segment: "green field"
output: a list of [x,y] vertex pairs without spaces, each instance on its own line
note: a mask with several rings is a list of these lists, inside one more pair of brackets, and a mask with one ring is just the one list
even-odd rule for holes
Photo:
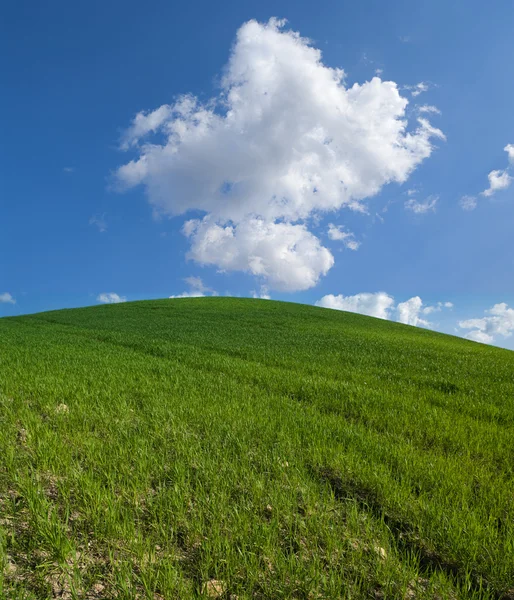
[[220,298],[190,298],[139,302],[0,319],[0,598],[167,598],[279,599],[366,598],[514,598],[514,353],[445,335],[367,317],[308,306],[260,300]]

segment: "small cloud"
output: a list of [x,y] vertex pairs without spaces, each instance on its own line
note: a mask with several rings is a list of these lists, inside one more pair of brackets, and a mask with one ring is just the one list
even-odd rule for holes
[[477,205],[477,200],[475,196],[465,195],[460,198],[459,203],[460,207],[464,210],[469,211],[471,211],[475,209]]
[[[507,144],[504,149],[508,156],[509,165],[504,169],[497,169],[490,171],[488,175],[489,187],[480,193],[481,196],[488,197],[493,196],[496,192],[505,190],[509,188],[514,178],[511,174],[510,166],[514,165],[514,144]],[[460,205],[465,210],[473,210],[477,204],[477,199],[473,196],[463,196],[460,201]]]
[[110,292],[112,293],[102,293],[97,296],[97,301],[101,303],[110,304],[122,303],[127,301],[126,297],[119,296],[118,294]]
[[429,212],[435,212],[435,208],[440,196],[435,195],[431,195],[424,201],[417,201],[414,197],[407,200],[404,205],[406,209],[411,211],[416,214],[425,214]]
[[[414,326],[430,327],[431,323],[419,316],[422,309],[423,302],[419,296],[415,296],[402,303],[399,303],[396,309],[397,313],[397,320],[398,322]],[[431,308],[427,307],[424,310]],[[425,314],[430,314],[429,313],[425,312]]]
[[254,290],[251,293],[253,298],[257,298],[269,300],[272,297],[269,295],[269,291],[267,287],[267,286],[262,285],[260,289],[260,293]]
[[472,331],[471,331],[464,336],[467,339],[477,342],[486,344],[490,344],[494,341],[494,337],[488,334],[484,331],[477,329]]
[[[480,194],[488,198],[498,191],[506,190],[511,185],[513,178],[509,173],[509,169],[507,168],[503,170],[493,170],[488,175],[489,187]],[[509,163],[514,164],[514,144],[508,144],[503,148],[506,153],[507,151]]]
[[426,82],[420,82],[414,85],[407,85],[403,88],[411,92],[412,97],[416,97],[425,92],[429,90],[429,84]]
[[331,240],[338,241],[342,241],[345,247],[351,250],[355,251],[359,248],[360,244],[355,238],[354,234],[350,232],[346,232],[342,226],[337,226],[331,223],[330,222],[328,229],[328,236]]
[[444,308],[451,309],[454,307],[453,303],[449,302],[437,302],[436,305],[430,306],[426,306],[422,309],[422,313],[426,315],[431,314],[435,312],[441,312]]
[[398,322],[414,326],[434,329],[436,325],[421,317],[421,315],[429,315],[437,312],[441,312],[444,309],[453,309],[453,303],[440,301],[433,305],[426,306],[418,295],[404,302],[398,304],[396,309]]
[[399,36],[399,41],[403,43],[407,43],[411,42],[411,38],[412,39],[410,35],[406,35],[404,36]]
[[199,277],[193,276],[189,276],[184,279],[184,280],[191,288],[202,292],[205,291],[210,290],[203,283],[202,279]]
[[349,249],[353,251],[357,251],[360,246],[360,242],[358,242],[354,240],[350,240],[345,242],[345,246]]
[[376,69],[375,70],[375,75],[379,77],[383,74],[383,69],[379,68],[378,68]]
[[491,171],[488,175],[489,184],[489,188],[484,191],[480,194],[486,197],[490,197],[498,191],[506,190],[511,184],[513,178],[509,174],[506,169],[504,170],[495,170]]
[[173,108],[166,104],[153,111],[143,112],[138,113],[134,118],[131,125],[124,134],[120,143],[120,148],[125,151],[139,143],[141,139],[149,134],[157,131],[171,116],[173,112]]
[[200,277],[192,276],[188,276],[184,280],[190,288],[190,290],[177,295],[172,295],[168,297],[171,299],[175,298],[198,297],[203,297],[209,294],[213,296],[217,296],[219,294],[214,290],[204,285],[203,281]]
[[367,53],[365,52],[363,52],[361,56],[361,62],[365,64],[365,65],[372,64],[373,64],[374,61],[368,57]]
[[514,164],[514,144],[508,144],[504,149],[508,154],[508,158],[510,163]]
[[423,129],[428,132],[432,136],[441,139],[446,142],[446,137],[444,133],[439,129],[434,127],[425,119],[420,117],[418,121]]
[[510,337],[514,331],[514,309],[508,307],[507,303],[500,303],[495,305],[490,309],[485,311],[487,316],[480,318],[470,319],[458,322],[458,326],[462,329],[469,329],[470,331],[464,336],[468,339],[483,343],[492,343],[496,340],[498,335],[500,335],[505,338]]
[[190,292],[186,291],[180,294],[176,295],[170,295],[169,297],[170,299],[183,298],[203,297],[206,295],[205,294],[196,290],[191,290]]
[[105,218],[105,213],[101,215],[93,215],[89,220],[89,225],[92,225],[97,227],[99,232],[102,233],[106,231],[107,229],[107,224]]
[[72,173],[76,171],[75,167],[64,167],[63,170],[66,173]]
[[14,298],[10,293],[6,292],[0,294],[0,303],[15,304],[16,304],[16,300]]
[[424,105],[417,107],[418,112],[422,114],[435,114],[440,115],[442,114],[440,110],[436,107],[432,105]]

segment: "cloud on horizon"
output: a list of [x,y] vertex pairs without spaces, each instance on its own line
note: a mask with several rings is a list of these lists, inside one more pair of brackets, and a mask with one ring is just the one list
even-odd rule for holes
[[110,292],[112,293],[102,293],[97,296],[97,301],[101,303],[109,304],[122,303],[127,301],[126,297],[120,296],[116,293]]
[[360,293],[353,296],[334,295],[330,294],[325,296],[315,303],[316,306],[357,313],[387,320],[395,320],[401,323],[419,327],[434,328],[434,324],[423,318],[422,315],[426,315],[443,310],[453,308],[453,304],[449,302],[439,302],[435,305],[431,306],[424,305],[420,297],[416,296],[396,305],[393,297],[383,291],[375,293]]
[[352,312],[383,319],[389,319],[389,315],[391,310],[394,305],[394,298],[382,291],[377,293],[360,293],[353,296],[334,295],[332,294],[326,295],[315,303],[316,306],[350,312]]
[[216,296],[219,294],[216,291],[209,287],[205,286],[201,278],[196,276],[190,276],[183,279],[189,286],[190,290],[177,295],[172,295],[168,297],[171,299],[177,298],[198,297],[203,297],[207,295]]
[[468,339],[479,342],[490,344],[496,342],[499,336],[505,338],[510,337],[514,331],[514,309],[508,307],[507,303],[497,303],[492,308],[485,311],[488,316],[460,321],[458,324],[461,329],[471,329],[465,336]]

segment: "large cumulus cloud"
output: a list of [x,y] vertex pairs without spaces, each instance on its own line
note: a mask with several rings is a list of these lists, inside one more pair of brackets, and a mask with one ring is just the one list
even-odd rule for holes
[[136,153],[135,158],[118,168],[116,175],[120,187],[129,188],[142,183],[156,213],[173,217],[193,210],[202,211],[206,218],[191,231],[191,257],[201,263],[253,273],[272,288],[292,291],[312,287],[333,265],[332,255],[307,228],[309,216],[346,207],[362,211],[363,203],[390,182],[404,182],[420,162],[432,153],[431,138],[444,136],[422,117],[410,128],[406,119],[407,99],[401,96],[396,83],[375,78],[362,84],[346,86],[344,71],[323,65],[321,52],[298,33],[284,29],[284,22],[273,19],[265,24],[250,20],[239,29],[222,82],[219,95],[203,104],[194,96],[182,96],[177,101],[137,115],[123,137],[121,148]]

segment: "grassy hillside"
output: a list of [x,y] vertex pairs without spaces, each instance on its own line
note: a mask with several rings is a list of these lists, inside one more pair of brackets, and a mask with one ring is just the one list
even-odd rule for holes
[[223,598],[227,599],[416,598],[514,598],[514,353],[415,328],[356,315],[300,305],[248,299],[202,298],[139,302],[0,319],[0,598]]

